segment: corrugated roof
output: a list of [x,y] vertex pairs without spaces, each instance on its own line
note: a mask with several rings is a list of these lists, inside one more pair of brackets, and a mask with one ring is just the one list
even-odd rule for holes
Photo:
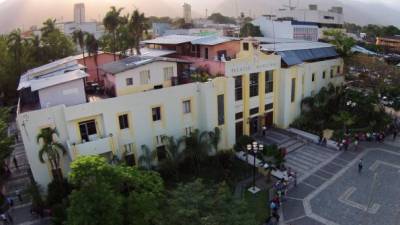
[[118,61],[105,64],[101,66],[101,69],[107,73],[113,74],[117,74],[128,70],[134,69],[141,66],[151,63],[159,61],[174,62],[190,63],[190,62],[183,60],[172,58],[160,57],[138,56],[133,56]]
[[169,36],[164,36],[160,37],[150,40],[146,40],[141,43],[150,44],[170,44],[174,45],[175,44],[179,44],[188,43],[197,39],[201,38],[203,37],[198,36],[180,35],[167,35]]
[[81,79],[88,76],[84,71],[79,70],[76,70],[62,74],[54,76],[50,76],[45,78],[35,80],[31,80],[31,91],[35,91],[38,90],[57,85],[75,80],[80,79]]
[[142,56],[155,57],[160,57],[165,56],[176,53],[176,51],[170,50],[153,49],[149,48],[142,48],[141,50],[141,54]]
[[336,52],[334,47],[327,47],[329,48],[308,49],[298,50],[284,51],[276,52],[282,57],[282,61],[288,66],[291,66],[303,63],[303,62],[319,60],[320,59],[324,59],[329,58],[336,57],[340,56]]
[[166,36],[158,37],[158,38],[150,40],[143,41],[143,43],[148,44],[171,44],[171,45],[187,43],[203,45],[215,45],[227,42],[234,40],[239,40],[234,38],[228,37],[224,37],[215,35],[203,36],[178,35],[168,35]]
[[261,49],[265,51],[283,51],[298,50],[311,49],[326,48],[334,46],[332,45],[327,43],[319,42],[313,42],[306,41],[302,42],[297,42],[285,43],[265,44],[261,44]]

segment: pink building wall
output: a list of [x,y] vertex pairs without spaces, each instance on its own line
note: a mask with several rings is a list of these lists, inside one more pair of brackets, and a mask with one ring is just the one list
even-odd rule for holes
[[236,55],[240,50],[240,41],[232,41],[212,46],[202,46],[200,47],[201,55],[202,58],[205,58],[205,49],[208,48],[208,59],[212,60],[218,57],[218,51],[225,50],[226,50],[228,56],[232,58],[234,58]]
[[[85,60],[82,59],[84,58],[78,59],[79,63],[83,65],[85,64],[87,68],[87,72],[89,76],[86,81],[97,82],[103,84],[104,80],[104,75],[106,74],[100,70],[98,70],[98,77],[97,74],[97,68],[95,63],[94,56],[90,56],[90,57],[85,55]],[[114,61],[114,57],[113,54],[109,53],[99,53],[97,57],[98,67],[102,66],[101,65],[109,63]],[[118,56],[117,59],[118,61]]]

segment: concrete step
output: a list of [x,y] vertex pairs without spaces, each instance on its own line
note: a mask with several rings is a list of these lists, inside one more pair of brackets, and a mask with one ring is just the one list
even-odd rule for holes
[[298,142],[298,140],[295,144],[291,145],[287,148],[287,152],[290,153],[302,148],[305,144],[301,142]]
[[303,153],[298,152],[298,154],[293,154],[295,155],[290,156],[290,158],[294,158],[303,160],[311,163],[315,165],[317,165],[321,163],[323,161],[319,160],[314,159],[316,158],[311,158],[306,155],[302,154]]

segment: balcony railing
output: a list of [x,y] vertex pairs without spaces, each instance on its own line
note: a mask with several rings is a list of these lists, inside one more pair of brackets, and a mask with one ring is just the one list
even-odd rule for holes
[[112,145],[113,145],[111,136],[106,136],[108,137],[100,138],[92,141],[76,144],[78,143],[68,143],[68,146],[70,150],[71,157],[74,159],[79,156],[84,155],[98,155],[106,153],[112,152]]

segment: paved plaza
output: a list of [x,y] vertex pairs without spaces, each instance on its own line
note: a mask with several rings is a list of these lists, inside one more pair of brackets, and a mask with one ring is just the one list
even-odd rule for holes
[[[297,186],[289,191],[287,200],[283,203],[282,210],[285,224],[290,225],[320,225],[324,224],[331,225],[396,225],[400,224],[400,178],[400,149],[398,143],[374,144],[376,143],[364,143],[361,150],[357,152],[352,151],[335,153],[325,162],[312,169],[312,171],[303,177]],[[363,161],[363,169],[361,173],[358,173],[358,163],[361,158]]]

